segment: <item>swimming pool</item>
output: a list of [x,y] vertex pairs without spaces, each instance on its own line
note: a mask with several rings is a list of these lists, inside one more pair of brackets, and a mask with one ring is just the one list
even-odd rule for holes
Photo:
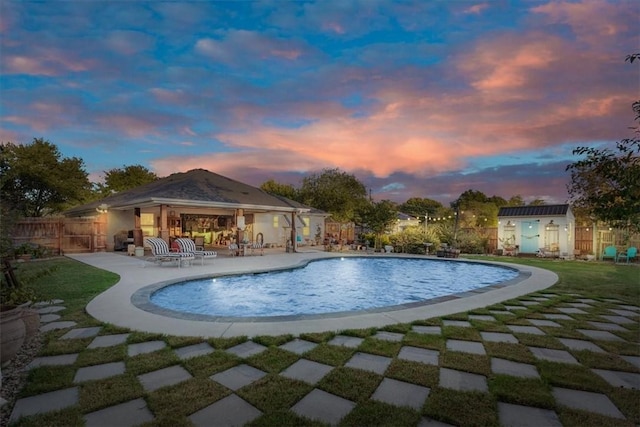
[[236,318],[286,316],[299,316],[360,311],[413,304],[448,295],[462,293],[515,279],[519,274],[517,270],[506,267],[479,263],[411,258],[381,257],[348,257],[312,261],[303,267],[279,271],[212,277],[181,282],[162,287],[149,295],[150,304],[167,310],[167,314],[181,313],[213,317],[231,317]]

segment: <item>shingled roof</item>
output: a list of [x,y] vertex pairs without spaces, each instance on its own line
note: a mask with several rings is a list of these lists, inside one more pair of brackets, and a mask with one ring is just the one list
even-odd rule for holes
[[285,198],[273,196],[260,189],[203,169],[195,169],[182,173],[176,173],[141,186],[115,194],[103,199],[84,205],[72,208],[65,212],[65,216],[76,216],[89,212],[94,212],[100,205],[107,205],[109,209],[123,210],[141,207],[156,206],[162,204],[204,207],[238,208],[287,212],[298,211],[310,211],[310,208]]
[[569,204],[564,204],[560,205],[542,205],[518,206],[500,207],[498,214],[498,217],[521,217],[544,216],[553,216],[566,215],[569,208]]

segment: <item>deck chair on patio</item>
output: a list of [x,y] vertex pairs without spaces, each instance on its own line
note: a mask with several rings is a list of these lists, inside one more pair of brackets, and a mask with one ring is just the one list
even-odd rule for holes
[[180,252],[191,253],[197,258],[201,258],[201,264],[204,265],[204,259],[211,259],[217,257],[217,251],[206,251],[203,246],[198,247],[192,239],[186,238],[177,238],[175,241],[180,249]]
[[230,243],[228,247],[230,254],[232,257],[238,255],[239,253],[239,246],[235,243]]
[[161,264],[164,262],[177,262],[178,268],[181,268],[183,262],[189,262],[195,259],[195,255],[193,253],[181,252],[172,252],[170,249],[168,244],[163,239],[150,237],[145,239],[145,243],[151,250],[155,261]]
[[601,260],[605,261],[604,260],[609,258],[615,261],[617,256],[617,251],[616,247],[611,245],[604,248],[604,250],[601,256]]
[[616,263],[620,262],[623,260],[628,264],[630,260],[634,260],[637,255],[637,248],[635,247],[630,247],[625,251],[623,251],[619,253],[616,257]]

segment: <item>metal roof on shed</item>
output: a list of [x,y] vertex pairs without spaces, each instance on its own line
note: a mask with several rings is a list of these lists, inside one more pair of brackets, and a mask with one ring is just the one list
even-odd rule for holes
[[520,206],[501,207],[498,213],[498,217],[516,217],[551,216],[566,215],[569,208],[569,204],[563,204],[561,205],[542,205]]

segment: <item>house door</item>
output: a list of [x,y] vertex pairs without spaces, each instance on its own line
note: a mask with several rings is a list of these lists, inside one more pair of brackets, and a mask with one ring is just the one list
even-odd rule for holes
[[522,232],[520,246],[520,253],[536,253],[539,249],[539,236],[540,238],[539,229],[539,222],[522,222]]

